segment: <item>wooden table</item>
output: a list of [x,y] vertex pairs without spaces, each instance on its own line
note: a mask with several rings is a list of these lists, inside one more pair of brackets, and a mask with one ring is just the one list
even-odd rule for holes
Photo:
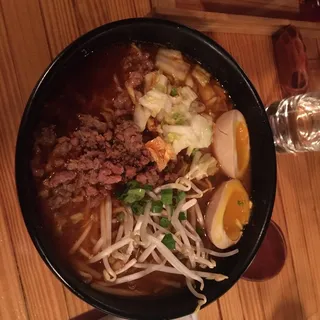
[[[93,308],[74,296],[54,277],[42,261],[31,242],[23,222],[16,196],[14,178],[14,157],[16,136],[21,115],[29,95],[38,78],[53,58],[70,42],[87,31],[104,23],[123,18],[144,16],[150,12],[151,6],[148,0],[0,0],[0,139],[1,143],[0,162],[0,249],[0,319],[27,319],[52,320],[69,319]],[[314,154],[288,155],[278,156],[278,186],[273,218],[278,223],[285,235],[288,247],[288,256],[285,267],[277,277],[266,282],[254,283],[241,280],[223,297],[200,312],[200,319],[258,320],[263,319],[320,319],[320,153]],[[259,92],[263,101],[267,104],[281,97],[272,52],[272,44],[269,37],[228,34],[210,34],[234,56],[247,73]],[[320,90],[320,41],[316,39],[306,39],[309,58],[313,65],[311,88]]]

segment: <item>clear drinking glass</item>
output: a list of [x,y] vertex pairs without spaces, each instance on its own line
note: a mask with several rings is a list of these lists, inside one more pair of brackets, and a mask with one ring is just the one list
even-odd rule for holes
[[274,103],[269,106],[266,110],[268,115],[270,124],[273,132],[274,140],[277,152],[290,152],[288,153],[315,151],[320,151],[320,92],[312,92],[304,94],[290,97]]
[[[291,153],[313,151],[320,151],[320,92],[313,92],[290,97],[273,103],[266,109],[271,127],[277,152],[284,152]],[[267,280],[277,275],[283,267],[286,259],[286,241],[280,229],[272,220],[267,230],[266,236],[257,254],[248,268],[241,278],[245,280],[258,281]]]

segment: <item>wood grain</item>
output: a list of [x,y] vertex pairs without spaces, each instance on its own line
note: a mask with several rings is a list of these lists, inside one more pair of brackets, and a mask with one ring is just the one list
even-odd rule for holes
[[[277,72],[274,63],[272,44],[271,38],[263,35],[255,35],[237,34],[237,36],[225,33],[208,33],[232,55],[248,75],[250,80],[252,81],[258,91],[263,102],[267,105],[278,99],[279,95],[277,96],[279,85],[277,79]],[[261,58],[261,52],[268,52],[268,54],[264,54]]]
[[[282,270],[276,277],[265,282],[258,283],[260,293],[263,304],[265,319],[276,319],[274,320],[290,319],[295,320],[306,319],[303,313],[298,290],[296,283],[296,277],[290,244],[287,242],[287,257],[284,268]],[[288,230],[286,222],[286,218],[278,187],[275,201],[274,210],[272,218],[282,230],[286,242],[288,238]],[[278,170],[280,169],[278,165]]]
[[[243,307],[241,301],[238,285],[234,285],[228,292],[228,294],[222,296],[219,300],[219,304],[222,316],[222,319],[229,320],[237,319],[238,320],[245,320],[244,316]],[[201,320],[201,312],[200,314],[200,320]]]
[[199,312],[199,316],[201,320],[213,320],[211,319],[218,320],[222,320],[222,316],[219,303],[218,301],[211,304],[209,305],[211,306],[203,309]]
[[71,0],[56,0],[54,1],[40,0],[40,6],[43,19],[45,26],[46,34],[49,45],[51,56],[53,58],[68,45],[73,41],[80,36],[78,25],[77,25],[75,12],[74,10],[75,2]]
[[254,16],[233,14],[210,12],[206,11],[182,9],[180,8],[169,8],[162,5],[154,9],[155,14],[161,17],[166,17],[205,32],[212,31],[218,32],[239,33],[258,35],[271,35],[279,29],[280,27],[292,24],[299,28],[302,35],[311,38],[316,38],[320,37],[320,23],[316,22],[312,22],[275,18],[256,17]]
[[[26,101],[36,81],[50,62],[63,48],[80,35],[102,24],[121,19],[148,15],[152,5],[170,13],[168,17],[174,19],[182,18],[189,22],[193,19],[194,26],[204,30],[234,56],[256,87],[265,105],[281,98],[277,74],[273,58],[270,25],[262,31],[269,35],[253,35],[254,27],[248,35],[248,27],[239,28],[229,27],[226,34],[225,24],[228,19],[224,20],[224,26],[212,22],[215,15],[203,13],[191,19],[187,9],[203,9],[199,0],[164,0],[158,1],[140,0],[57,0],[53,1],[39,0],[0,0],[0,104],[1,108],[0,127],[0,146],[5,152],[0,152],[0,242],[2,246],[0,256],[0,319],[46,319],[63,320],[72,318],[93,308],[77,298],[54,278],[37,254],[26,231],[17,202],[14,181],[14,147],[20,118]],[[287,258],[285,266],[278,276],[266,282],[257,283],[241,280],[223,297],[200,312],[200,320],[212,319],[235,320],[283,320],[320,319],[320,256],[318,252],[320,245],[320,201],[319,197],[320,183],[320,154],[305,154],[297,156],[278,155],[278,186],[274,210],[273,219],[281,228],[287,242]],[[305,39],[308,52],[310,75],[310,90],[320,90],[320,39],[315,39],[314,33]],[[286,5],[294,7],[292,3],[281,1],[270,5]],[[270,20],[259,19],[249,22],[253,25]],[[168,11],[178,6],[183,11]],[[198,22],[209,17],[210,21]],[[315,26],[308,24],[307,29]]]
[[0,319],[18,319],[25,320],[29,318],[28,313],[20,280],[19,273],[11,240],[8,226],[6,220],[5,222],[6,216],[0,204],[0,242],[1,246],[0,255],[0,303],[2,307],[0,307]]
[[76,296],[70,291],[66,288],[64,288],[65,298],[67,306],[68,312],[68,317],[71,318],[75,317],[88,311],[94,309],[93,307],[80,299]]
[[[14,0],[10,1],[2,0],[0,1],[2,7],[8,40],[11,51],[12,58],[17,75],[17,79],[19,84],[19,90],[23,103],[26,102],[36,82],[44,71],[50,61],[49,49],[39,6],[38,0]],[[20,111],[23,111],[23,106],[19,105]]]
[[[259,286],[257,283],[244,280],[242,280],[237,284],[239,291],[239,293],[244,319],[264,319],[263,299],[260,293]],[[252,297],[254,297],[254,303],[252,303]]]
[[[148,0],[137,0],[132,1],[128,0],[113,1],[95,0],[80,0],[75,2],[75,9],[77,13],[78,25],[82,33],[86,32],[94,28],[106,23],[125,18],[146,16],[151,10],[151,4]],[[142,2],[140,7],[140,1]],[[92,14],[93,11],[96,14]]]
[[136,14],[137,17],[143,17],[148,16],[151,12],[152,7],[151,4],[150,0],[134,0],[134,2]]
[[[299,20],[299,0],[279,0],[275,1],[261,0],[245,0],[241,1],[233,0],[202,0],[197,2],[203,6],[203,11],[218,12],[250,16],[263,17],[279,18],[283,18],[294,19]],[[187,9],[192,9],[189,7],[184,7]],[[180,6],[177,4],[177,9]]]
[[[278,172],[278,179],[280,192],[284,208],[287,215],[290,216],[290,219],[286,219],[288,228],[288,239],[294,259],[293,259],[297,282],[297,287],[299,292],[300,300],[304,308],[304,313],[307,318],[312,316],[318,312],[315,282],[311,273],[312,264],[311,264],[308,246],[311,232],[304,229],[304,223],[312,217],[312,212],[308,211],[308,218],[306,219],[306,213],[301,211],[299,204],[303,201],[303,191],[299,187],[299,197],[297,197],[296,186],[297,181],[302,188],[307,188],[306,177],[300,175],[300,170],[303,170],[303,162],[304,155],[298,155],[293,157],[289,155],[278,156],[278,162],[281,169]],[[297,173],[298,166],[299,168]]]
[[203,10],[205,9],[202,1],[196,0],[176,0],[176,6],[174,7],[180,8],[196,10]]
[[[0,171],[0,189],[1,201],[8,224],[20,276],[22,288],[24,293],[30,319],[66,319],[68,316],[61,283],[56,280],[40,258],[29,238],[21,215],[16,195],[14,179],[14,157],[16,136],[22,111],[26,100],[37,79],[50,60],[46,39],[43,33],[43,26],[38,3],[34,1],[28,1],[28,5],[15,1],[2,1],[2,7],[4,20],[1,20],[1,37],[0,62],[2,78],[1,85],[1,107],[2,115],[0,119],[1,147],[6,152],[1,152],[0,159],[0,166],[5,169]],[[36,49],[40,41],[44,41],[40,48]],[[29,15],[34,17],[33,21],[29,19]],[[7,24],[6,28],[3,23]]]
[[214,5],[217,4],[221,5],[222,4],[226,6],[239,6],[248,8],[251,16],[258,12],[263,13],[267,12],[270,10],[275,11],[290,12],[299,13],[299,1],[295,0],[279,0],[275,1],[263,0],[243,0],[240,2],[237,0],[203,0],[197,2],[202,2],[205,8],[210,8],[210,4]]
[[159,0],[151,0],[152,7],[157,7],[164,6],[168,8],[174,8],[176,5],[176,0],[165,0],[167,1]]

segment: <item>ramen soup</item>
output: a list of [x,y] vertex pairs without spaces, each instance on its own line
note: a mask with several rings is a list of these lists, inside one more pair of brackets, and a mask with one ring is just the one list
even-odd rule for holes
[[215,273],[216,257],[225,259],[239,252],[234,246],[239,240],[248,221],[252,204],[249,199],[249,140],[246,122],[242,114],[233,107],[232,100],[214,77],[199,64],[183,56],[181,52],[154,45],[127,44],[115,46],[93,53],[71,69],[57,83],[43,108],[39,127],[35,135],[33,157],[31,165],[38,192],[39,203],[46,226],[52,231],[54,242],[76,274],[94,288],[103,292],[121,295],[146,295],[159,294],[186,286],[197,298],[200,306],[207,301],[202,292],[205,280],[223,281],[227,276]]

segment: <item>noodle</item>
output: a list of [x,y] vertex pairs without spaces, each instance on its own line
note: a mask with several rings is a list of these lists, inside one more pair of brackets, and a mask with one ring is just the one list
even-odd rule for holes
[[100,230],[101,234],[102,242],[101,246],[104,246],[106,243],[106,227],[105,210],[105,202],[102,202],[100,206]]
[[92,227],[93,223],[91,222],[86,228],[79,238],[72,247],[69,252],[69,254],[72,254],[77,251],[77,250],[81,245],[88,235]]
[[112,218],[112,204],[110,195],[107,195],[106,201],[105,204],[105,233],[106,231],[105,240],[105,244],[102,246],[110,246],[112,242],[112,237],[111,239],[112,233],[112,222],[111,224]]
[[149,216],[151,207],[151,203],[149,200],[146,205],[144,211],[141,227],[140,231],[140,235],[142,242],[145,246],[147,246],[149,245],[147,235],[147,227],[149,219]]
[[115,241],[116,244],[121,238],[122,238],[124,230],[124,226],[121,224],[119,227]]
[[84,248],[80,247],[78,251],[80,252],[78,253],[80,253],[85,257],[89,259],[92,255],[89,254],[88,251],[87,252]]
[[101,237],[96,243],[93,249],[93,254],[96,254],[101,248],[103,244],[103,238]]

